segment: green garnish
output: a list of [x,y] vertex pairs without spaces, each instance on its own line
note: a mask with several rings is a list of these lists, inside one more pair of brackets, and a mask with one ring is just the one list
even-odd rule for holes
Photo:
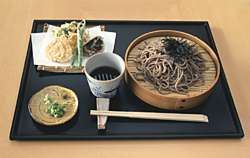
[[85,30],[85,24],[86,24],[85,20],[80,22],[79,22],[77,26],[77,45],[75,49],[75,54],[74,52],[75,56],[73,57],[72,64],[74,66],[80,67],[82,66],[83,54],[83,37]]
[[48,105],[47,112],[48,113],[52,116],[57,118],[62,117],[65,113],[66,106],[65,105],[61,105],[56,101],[54,100],[47,94],[44,99],[45,104]]
[[64,37],[69,37],[70,32],[72,33],[76,33],[77,27],[77,22],[74,21],[70,23],[66,23],[57,28],[58,29],[53,30],[53,34],[55,37],[66,36]]

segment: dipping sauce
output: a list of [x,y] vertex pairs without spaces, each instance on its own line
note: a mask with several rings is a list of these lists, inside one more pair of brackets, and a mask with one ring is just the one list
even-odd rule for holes
[[96,79],[99,80],[110,80],[115,78],[119,76],[120,74],[120,72],[116,69],[111,67],[105,66],[101,67],[99,67],[93,70],[90,74],[90,76],[91,76]]

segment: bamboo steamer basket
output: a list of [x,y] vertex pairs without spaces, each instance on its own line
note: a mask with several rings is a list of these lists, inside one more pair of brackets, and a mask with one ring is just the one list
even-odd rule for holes
[[[128,47],[126,51],[125,58],[126,73],[125,74],[125,81],[135,95],[145,102],[155,107],[172,110],[177,110],[188,109],[200,105],[204,101],[205,101],[212,91],[219,78],[220,72],[220,65],[217,57],[213,50],[204,42],[198,38],[190,34],[178,31],[170,30],[159,30],[151,32],[142,35],[136,38]],[[205,60],[204,63],[207,69],[206,69],[203,74],[204,81],[203,85],[198,82],[191,87],[189,89],[188,93],[184,95],[175,93],[163,94],[158,92],[151,83],[147,81],[137,80],[135,77],[135,75],[138,71],[136,67],[135,59],[139,52],[138,48],[146,41],[154,41],[152,40],[165,36],[170,36],[176,38],[183,38],[187,40],[191,44],[196,44],[199,50],[199,51],[203,51],[202,56]]]

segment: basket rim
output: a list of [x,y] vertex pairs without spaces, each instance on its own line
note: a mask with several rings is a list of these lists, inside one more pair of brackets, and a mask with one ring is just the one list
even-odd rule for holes
[[[126,71],[129,75],[133,82],[148,93],[164,98],[168,98],[170,99],[174,98],[179,99],[189,99],[198,97],[203,95],[207,93],[212,90],[218,81],[220,74],[220,64],[218,58],[213,50],[203,41],[197,37],[188,33],[180,31],[172,30],[156,30],[154,31],[148,32],[141,35],[134,39],[129,45],[126,50],[125,57],[125,67],[127,71]],[[174,36],[179,37],[185,38],[197,44],[205,50],[207,50],[206,51],[212,59],[215,65],[216,71],[216,75],[214,80],[213,81],[205,91],[192,95],[187,95],[171,96],[158,93],[154,91],[152,91],[145,87],[140,85],[140,84],[134,77],[131,72],[128,71],[128,55],[129,53],[136,45],[144,40],[145,40],[145,38],[157,37],[161,33],[166,35],[167,34]]]

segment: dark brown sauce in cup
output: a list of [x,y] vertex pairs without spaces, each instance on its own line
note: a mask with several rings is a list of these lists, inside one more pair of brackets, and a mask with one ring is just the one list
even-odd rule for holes
[[93,70],[90,74],[90,76],[98,80],[111,80],[119,76],[120,74],[120,72],[116,69],[112,67],[106,66],[101,66],[103,67],[99,67]]

